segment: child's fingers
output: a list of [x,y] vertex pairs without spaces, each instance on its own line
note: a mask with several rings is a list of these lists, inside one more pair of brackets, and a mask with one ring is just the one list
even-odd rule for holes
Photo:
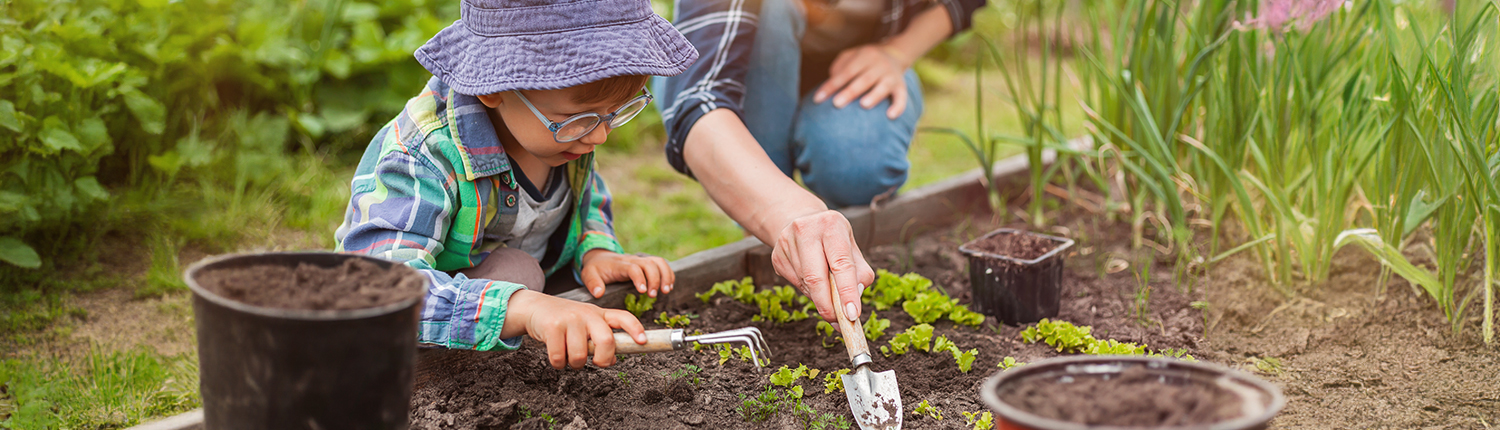
[[588,356],[588,349],[587,345],[589,337],[586,325],[582,324],[570,324],[567,330],[566,346],[567,348],[567,363],[569,368],[574,369],[581,369],[585,366]]
[[585,267],[581,272],[580,276],[586,289],[596,298],[603,297],[605,283],[597,268],[591,265]]
[[647,294],[651,297],[655,297],[656,293],[654,289],[648,290],[647,281],[645,274],[640,265],[632,264],[628,264],[627,272],[629,277],[639,293]]
[[550,365],[556,369],[564,369],[567,361],[567,334],[565,328],[560,326],[546,328],[541,339],[546,345]]
[[619,328],[630,334],[637,344],[642,345],[647,344],[647,339],[644,333],[645,329],[638,319],[627,311],[615,309],[606,309],[603,314],[603,318],[608,325],[613,328]]
[[652,261],[651,257],[639,257],[634,261],[634,265],[640,268],[646,277],[648,290],[653,293],[660,289],[663,285],[660,272],[660,268]]
[[615,356],[616,346],[611,328],[602,318],[589,321],[587,328],[590,339],[592,339],[594,346],[593,362],[598,366],[603,367],[608,367],[612,365],[617,361]]
[[658,266],[662,275],[662,291],[665,293],[670,293],[675,283],[675,274],[671,268],[669,263],[663,257],[650,257],[651,261]]

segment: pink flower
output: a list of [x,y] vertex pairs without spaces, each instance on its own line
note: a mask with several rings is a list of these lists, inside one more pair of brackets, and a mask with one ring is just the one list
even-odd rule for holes
[[1254,28],[1269,29],[1278,33],[1284,31],[1289,24],[1296,24],[1299,31],[1306,31],[1315,23],[1327,17],[1344,4],[1344,0],[1265,0],[1261,4],[1258,16],[1247,21],[1244,25]]

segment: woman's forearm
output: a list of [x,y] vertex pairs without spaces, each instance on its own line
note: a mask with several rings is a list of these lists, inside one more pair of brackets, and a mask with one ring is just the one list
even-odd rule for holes
[[765,153],[737,115],[728,109],[718,109],[702,116],[686,137],[684,145],[684,156],[690,169],[714,201],[733,219],[764,243],[773,244],[782,228],[798,217],[826,210],[825,204],[780,171]]

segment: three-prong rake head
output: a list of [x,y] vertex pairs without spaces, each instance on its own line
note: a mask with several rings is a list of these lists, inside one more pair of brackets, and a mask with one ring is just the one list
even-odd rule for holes
[[760,357],[763,354],[768,362],[771,354],[762,334],[756,327],[747,327],[742,328],[685,337],[685,342],[697,342],[701,344],[744,343],[750,350],[752,359],[758,367],[764,367]]

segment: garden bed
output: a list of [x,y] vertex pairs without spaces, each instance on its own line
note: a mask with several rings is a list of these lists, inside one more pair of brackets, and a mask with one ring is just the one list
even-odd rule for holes
[[[1339,254],[1330,283],[1287,301],[1267,285],[1248,256],[1234,257],[1199,275],[1175,279],[1170,261],[1153,261],[1129,249],[1128,227],[1076,209],[1061,212],[1050,232],[1078,239],[1067,263],[1060,320],[1091,326],[1095,337],[1145,345],[1151,350],[1182,349],[1195,358],[1259,373],[1285,390],[1289,405],[1273,425],[1278,428],[1389,427],[1477,428],[1500,421],[1500,368],[1495,351],[1481,347],[1474,335],[1453,339],[1432,303],[1396,278],[1384,297],[1373,296],[1379,265],[1353,248]],[[843,393],[824,393],[823,374],[849,366],[842,348],[816,332],[814,319],[782,324],[750,321],[760,310],[718,295],[709,306],[686,294],[653,312],[700,314],[689,327],[707,332],[751,325],[763,330],[773,351],[772,366],[759,371],[747,361],[731,360],[721,366],[715,352],[692,350],[626,357],[615,367],[562,372],[548,367],[540,344],[528,340],[521,351],[489,353],[450,351],[428,356],[413,403],[413,428],[486,428],[520,423],[523,428],[551,417],[560,429],[578,419],[594,428],[802,428],[806,422],[787,404],[764,421],[747,423],[743,396],[752,400],[773,386],[767,379],[777,367],[805,365],[823,372],[814,380],[798,380],[806,393],[802,403],[816,412],[849,416]],[[961,413],[985,410],[978,399],[979,384],[1008,356],[1024,363],[1062,354],[1044,344],[1023,342],[1020,327],[999,326],[990,317],[979,330],[940,320],[934,334],[948,337],[961,349],[978,349],[972,371],[961,373],[950,354],[915,351],[891,358],[875,357],[874,370],[895,369],[902,392],[906,429],[961,428],[965,421]],[[981,219],[874,249],[868,253],[872,265],[898,273],[917,272],[965,303],[968,295],[967,274],[957,245],[996,226]],[[886,335],[871,345],[875,349],[915,322],[899,308],[878,313],[893,322]],[[923,399],[942,412],[943,420],[911,414]],[[1150,297],[1140,295],[1142,269],[1149,263]],[[685,371],[687,365],[697,366],[702,372]]]

